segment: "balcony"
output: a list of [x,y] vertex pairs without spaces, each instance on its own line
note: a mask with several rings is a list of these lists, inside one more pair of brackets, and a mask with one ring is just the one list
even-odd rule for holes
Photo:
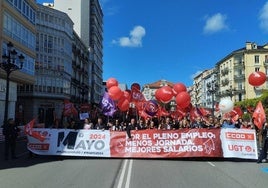
[[229,84],[229,79],[225,78],[227,79],[222,80],[221,82],[222,86],[225,86]]
[[263,64],[263,65],[267,67],[268,65],[268,59],[264,61]]
[[254,88],[255,91],[261,91],[263,88],[264,87],[256,86]]
[[245,80],[245,74],[241,74],[239,75],[234,75],[234,80]]
[[238,61],[234,63],[234,68],[244,68],[245,66],[244,61]]
[[229,73],[229,69],[227,68],[223,68],[225,69],[221,70],[221,75],[224,76],[228,74]]

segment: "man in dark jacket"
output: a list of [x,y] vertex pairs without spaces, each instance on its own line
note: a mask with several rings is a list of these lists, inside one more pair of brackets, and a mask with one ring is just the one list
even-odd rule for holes
[[102,117],[101,119],[100,116],[97,120],[97,122],[94,127],[94,129],[101,130],[107,130],[107,125],[103,123]]
[[131,130],[138,130],[138,126],[134,118],[131,118],[130,122],[127,126],[126,129],[127,135],[129,139],[132,139],[131,134]]
[[3,129],[3,133],[5,137],[5,151],[4,156],[5,154],[5,160],[8,160],[9,152],[10,151],[11,151],[11,155],[12,159],[16,159],[17,158],[15,154],[16,142],[17,136],[18,138],[18,133],[20,130],[16,125],[14,119],[10,118],[11,119],[8,119],[7,123],[4,127]]

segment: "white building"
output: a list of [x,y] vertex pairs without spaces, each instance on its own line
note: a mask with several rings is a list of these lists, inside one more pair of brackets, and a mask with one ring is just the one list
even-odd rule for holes
[[91,74],[91,83],[92,85],[91,102],[95,103],[99,103],[101,99],[103,77],[102,79],[103,69],[103,44],[102,46],[103,38],[103,13],[98,0],[54,0],[54,8],[67,13],[74,23],[74,29],[83,42],[87,45],[90,52],[90,57],[88,59],[92,61]]

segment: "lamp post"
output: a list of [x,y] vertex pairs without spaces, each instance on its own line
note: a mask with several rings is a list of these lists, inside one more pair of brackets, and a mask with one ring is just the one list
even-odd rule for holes
[[[7,45],[7,54],[2,55],[2,61],[0,64],[0,68],[3,69],[6,73],[6,86],[5,101],[4,122],[4,126],[6,126],[8,118],[8,111],[9,93],[9,88],[10,76],[12,72],[18,70],[22,69],[23,65],[24,57],[21,53],[18,57],[17,55],[17,51],[12,47],[14,47],[12,43],[10,41]],[[20,62],[19,66],[16,62],[17,58],[18,58]]]
[[214,119],[214,110],[215,112],[214,105],[214,101],[215,103],[214,98],[214,96],[217,91],[218,91],[219,87],[215,80],[214,80],[209,83],[207,83],[208,93],[210,93],[212,96],[212,115]]

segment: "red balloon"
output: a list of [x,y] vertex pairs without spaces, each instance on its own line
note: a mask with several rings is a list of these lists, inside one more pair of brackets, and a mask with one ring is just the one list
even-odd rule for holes
[[129,104],[130,104],[129,100],[125,99],[121,100],[120,99],[117,105],[118,107],[121,111],[127,111],[129,108]]
[[119,100],[123,94],[123,93],[119,87],[117,86],[112,86],[112,87],[108,89],[108,94],[111,99],[115,100]]
[[181,92],[183,91],[187,91],[187,90],[186,86],[182,83],[177,83],[173,85],[173,90],[175,94],[176,95]]
[[259,86],[265,83],[266,79],[266,74],[260,71],[256,72],[254,72],[249,75],[248,80],[250,85],[255,86]]
[[183,91],[179,93],[176,97],[176,102],[179,107],[183,108],[183,109],[188,107],[189,106],[191,102],[191,98],[188,92]]
[[186,112],[190,112],[191,111],[193,107],[192,103],[190,103],[185,109]]
[[163,103],[167,103],[172,99],[173,95],[173,91],[171,87],[169,86],[164,86],[162,87],[157,90],[155,95],[157,100],[158,100]]
[[131,86],[131,90],[136,89],[136,90],[140,90],[141,88],[139,84],[137,83],[133,83]]
[[158,101],[160,101],[160,94],[161,96],[160,92],[160,88],[156,90],[155,93],[155,99]]
[[118,86],[118,81],[114,78],[109,78],[106,83],[106,85],[107,89],[111,88],[113,86]]
[[125,99],[129,101],[131,100],[131,93],[127,91],[123,91],[123,94],[120,99]]

